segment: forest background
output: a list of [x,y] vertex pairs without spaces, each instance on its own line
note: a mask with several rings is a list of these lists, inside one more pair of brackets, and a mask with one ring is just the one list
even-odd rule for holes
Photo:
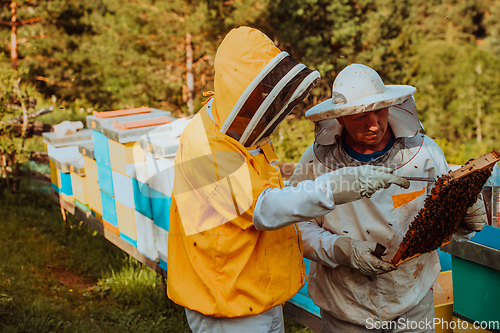
[[[314,141],[314,125],[302,116],[308,108],[331,96],[331,86],[337,73],[351,63],[361,63],[376,69],[386,84],[408,84],[417,87],[416,103],[426,134],[436,139],[450,163],[460,164],[498,146],[500,118],[500,1],[493,0],[238,0],[217,1],[213,0],[21,0],[0,2],[0,119],[23,115],[23,111],[53,106],[56,111],[39,119],[46,123],[55,123],[65,120],[82,120],[95,109],[101,111],[146,106],[172,111],[175,116],[195,114],[205,99],[202,93],[213,89],[213,66],[216,50],[222,39],[232,28],[247,25],[260,29],[272,39],[279,48],[288,52],[299,61],[320,72],[323,79],[308,97],[276,132],[274,140],[281,160],[297,162],[305,148]],[[0,155],[13,150],[29,150],[24,141],[19,142],[4,131],[0,145]],[[12,25],[16,25],[17,61],[12,64]],[[16,23],[13,24],[12,3],[16,4]]]
[[[279,156],[284,161],[297,162],[304,150],[314,139],[314,124],[303,117],[307,109],[331,96],[331,86],[336,75],[346,66],[355,62],[373,67],[387,84],[408,84],[416,87],[415,100],[426,134],[436,139],[450,163],[461,164],[499,146],[500,100],[500,0],[178,0],[0,0],[0,188],[30,157],[32,151],[44,150],[41,138],[27,138],[26,131],[13,132],[9,120],[20,118],[26,126],[28,113],[53,106],[54,111],[36,119],[50,125],[67,120],[82,120],[94,110],[102,111],[147,106],[170,111],[176,116],[188,116],[197,112],[205,98],[202,92],[213,90],[213,64],[216,51],[223,38],[232,28],[244,25],[258,28],[271,38],[277,46],[322,75],[320,83],[276,131],[273,140]],[[162,282],[155,272],[144,267],[81,222],[69,215],[70,234],[64,232],[59,206],[50,204],[49,198],[20,191],[15,196],[3,191],[0,195],[1,206],[0,261],[0,330],[7,332],[181,332],[189,330],[183,312],[163,296]],[[311,332],[288,319],[286,332]]]

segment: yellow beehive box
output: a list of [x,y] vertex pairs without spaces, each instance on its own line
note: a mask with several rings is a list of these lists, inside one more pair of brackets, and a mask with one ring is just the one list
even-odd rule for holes
[[118,202],[116,202],[117,219],[118,223],[118,228],[120,233],[120,237],[135,247],[137,247],[137,236],[135,218],[134,210]]
[[436,333],[452,333],[453,331],[452,326],[449,324],[452,322],[453,300],[453,294],[452,271],[446,271],[440,273],[433,287],[434,302],[435,308],[435,329]]
[[73,193],[74,199],[78,200],[80,203],[84,204],[88,204],[87,200],[86,191],[87,193],[86,178],[85,176],[81,176],[73,172],[71,172],[71,178],[73,189]]
[[122,174],[126,176],[127,175],[126,166],[129,164],[143,162],[145,158],[145,152],[141,148],[139,142],[119,143],[115,141],[110,139],[108,142],[109,148],[110,161],[111,169]]
[[84,165],[86,177],[89,179],[92,179],[96,181],[98,180],[97,167],[96,161],[93,159],[86,156],[83,156],[84,160]]
[[97,218],[102,219],[102,208],[100,192],[99,186],[97,180],[96,180],[89,178],[86,181],[87,195],[87,199],[90,209],[94,211]]
[[61,199],[67,202],[72,204],[74,203],[74,199],[73,195],[67,195],[63,193],[59,193]]
[[58,172],[57,170],[55,161],[51,159],[49,159],[50,172],[51,176],[51,182],[58,188],[60,188],[60,181],[58,177]]

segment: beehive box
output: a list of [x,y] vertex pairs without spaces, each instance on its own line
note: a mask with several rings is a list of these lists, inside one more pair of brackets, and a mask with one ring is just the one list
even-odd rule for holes
[[97,131],[93,131],[94,154],[96,163],[97,171],[97,176],[100,189],[113,197],[114,193],[112,179],[112,173],[110,163],[109,147],[108,142],[108,138],[101,133]]
[[85,175],[84,162],[83,155],[80,159],[70,162],[70,171],[72,186],[73,188],[74,204],[78,207],[85,212],[91,211],[88,204],[88,197],[87,193],[88,189],[87,184],[87,179]]
[[[62,136],[57,136],[55,132],[49,132],[43,133],[43,141],[46,146],[49,157],[49,162],[51,173],[52,188],[57,192],[63,195],[65,201],[69,200],[73,201],[72,196],[71,176],[70,175],[69,162],[80,158],[81,154],[78,150],[78,145],[92,142],[92,131],[88,130],[82,130],[75,133]],[[63,186],[65,192],[61,192]],[[61,170],[64,175],[61,175]],[[62,180],[65,184],[61,183]]]
[[[139,252],[144,255],[152,261],[156,261],[158,258],[158,251],[156,247],[155,233],[154,228],[154,224],[152,220],[135,210],[134,212],[137,234],[137,248]],[[165,258],[166,261],[166,255]]]
[[97,179],[87,178],[86,187],[87,185],[88,200],[88,204],[93,214],[97,219],[102,220],[103,211],[101,199],[101,192],[98,184]]
[[119,234],[120,237],[131,245],[137,248],[137,235],[135,217],[134,209],[128,207],[116,201],[116,214],[118,226]]
[[491,173],[492,167],[500,158],[500,153],[496,150],[470,162],[462,167],[438,179],[435,186],[425,201],[424,206],[419,212],[411,224],[398,250],[392,260],[393,264],[398,265],[419,255],[433,251],[447,244],[452,236],[456,231],[466,212],[476,201]]
[[101,190],[100,192],[102,208],[102,212],[103,226],[110,231],[116,235],[119,236],[118,222],[117,219],[116,203],[114,197]]
[[[497,303],[500,298],[500,229],[486,225],[481,232],[476,233],[470,241],[466,242],[457,242],[453,241],[447,246],[443,250],[451,254],[453,272],[454,316],[472,322],[476,321],[479,322],[489,323],[493,329],[500,330],[498,319],[500,318],[500,308]],[[493,326],[496,322],[497,327]]]
[[[290,301],[293,304],[319,317],[320,317],[320,308],[316,305],[308,294],[307,291],[308,280],[306,283]],[[307,277],[309,276],[310,260],[304,257],[304,263]]]
[[58,171],[56,167],[56,161],[49,157],[49,162],[51,178],[51,183],[52,187],[55,192],[59,193],[60,189],[59,177],[58,176]]
[[[129,170],[135,168],[135,164],[144,161],[144,152],[137,141],[141,136],[146,135],[152,130],[172,121],[169,112],[145,108],[114,111],[97,113],[87,118],[96,130],[94,130],[94,152],[96,156],[99,186],[106,196],[101,193],[102,200],[106,199],[106,206],[103,200],[103,218],[108,228],[116,233],[123,239],[135,247],[137,246],[137,228],[134,210],[136,209],[152,218],[151,203],[149,197],[144,200],[144,190],[138,193],[140,203],[136,206],[134,191],[134,179],[128,174],[136,172]],[[111,197],[114,201],[116,225],[113,220]]]
[[74,199],[73,196],[73,188],[70,173],[65,173],[58,169],[57,172],[58,178],[58,182],[60,185],[59,194],[61,198],[62,199],[67,202],[71,202],[72,203]]
[[127,175],[126,169],[128,165],[144,161],[144,152],[141,148],[138,142],[120,143],[110,139],[108,142],[109,147],[110,161],[110,166],[113,171],[118,172],[125,176]]
[[452,321],[453,303],[453,290],[452,271],[446,271],[440,273],[436,281],[433,286],[433,292],[435,311],[435,320],[436,324],[435,327],[436,333],[452,333],[452,330],[448,324]]

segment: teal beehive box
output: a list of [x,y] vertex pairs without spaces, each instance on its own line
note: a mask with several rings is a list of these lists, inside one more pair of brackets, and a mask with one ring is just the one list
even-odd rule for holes
[[151,198],[150,189],[148,185],[132,177],[132,184],[134,200],[135,209],[140,213],[150,219],[153,218]]
[[109,194],[103,191],[100,191],[102,208],[102,212],[103,226],[111,232],[118,236],[120,235],[118,225],[116,207],[115,199]]
[[73,191],[71,177],[70,173],[65,173],[60,170],[59,169],[60,185],[60,193],[64,194],[68,196],[72,196],[73,195]]
[[101,133],[94,130],[93,133],[93,138],[94,154],[97,166],[97,171],[99,187],[101,190],[112,196],[114,195],[113,183],[112,176],[112,172],[110,164],[108,138]]
[[150,154],[146,156],[147,173],[148,177],[147,182],[150,192],[152,213],[155,230],[155,240],[161,267],[165,269],[168,255],[168,237],[170,210],[174,177],[174,158],[156,158],[154,155]]
[[[470,241],[461,243],[453,241],[442,250],[451,254],[453,282],[453,315],[458,318],[471,322],[486,322],[492,323],[500,319],[500,309],[499,305],[500,295],[500,229],[486,225],[481,232],[476,233]],[[498,328],[490,327],[486,330],[498,330]]]

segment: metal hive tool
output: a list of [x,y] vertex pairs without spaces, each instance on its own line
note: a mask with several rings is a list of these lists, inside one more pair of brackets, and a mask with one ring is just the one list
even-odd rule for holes
[[391,261],[397,266],[420,255],[433,251],[449,243],[451,237],[456,231],[466,212],[476,201],[492,171],[494,164],[500,160],[500,154],[496,149],[491,152],[467,163],[460,168],[438,178],[435,185],[430,194],[425,200],[424,206],[413,220],[396,253]]

